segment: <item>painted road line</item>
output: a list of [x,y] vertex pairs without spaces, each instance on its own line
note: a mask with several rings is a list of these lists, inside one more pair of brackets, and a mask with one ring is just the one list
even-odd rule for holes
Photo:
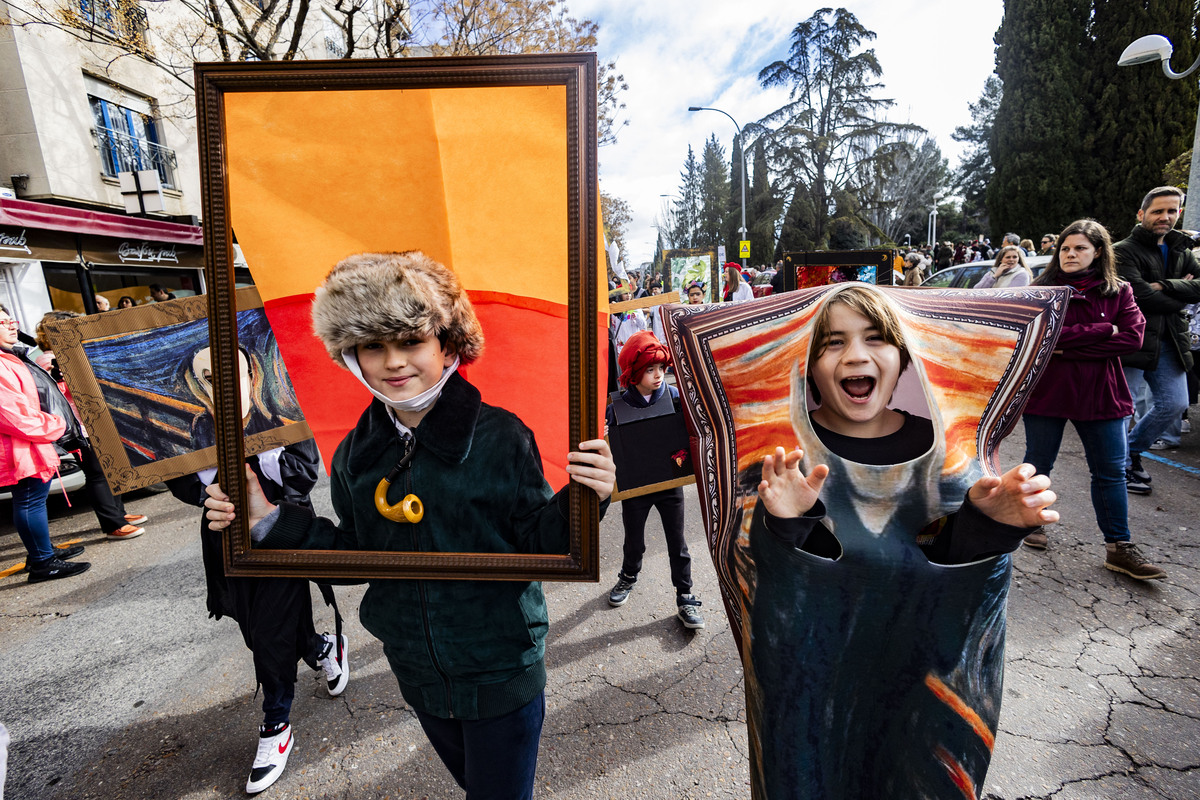
[[1147,451],[1142,454],[1143,458],[1158,462],[1195,476],[1200,476],[1200,469],[1189,465],[1183,464]]
[[[26,562],[19,562],[11,566],[0,571],[0,579],[13,575],[24,570],[26,566]],[[62,550],[72,545],[80,543],[81,539],[75,538],[67,541],[59,545],[54,545],[54,549],[58,550]]]

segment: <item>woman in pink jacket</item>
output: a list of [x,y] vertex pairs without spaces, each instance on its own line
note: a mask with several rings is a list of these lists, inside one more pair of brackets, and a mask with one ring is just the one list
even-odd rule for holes
[[65,431],[65,423],[61,418],[41,411],[35,383],[27,368],[10,350],[18,341],[18,322],[11,317],[4,306],[0,304],[0,485],[13,486],[13,509],[14,525],[28,552],[27,564],[30,583],[67,577],[87,570],[91,564],[84,562],[68,562],[63,560],[83,553],[81,545],[60,551],[53,548],[50,540],[46,503],[51,478],[56,474],[59,462],[53,444]]

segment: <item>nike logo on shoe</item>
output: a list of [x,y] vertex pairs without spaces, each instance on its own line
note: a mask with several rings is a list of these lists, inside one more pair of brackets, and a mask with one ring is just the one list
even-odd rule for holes
[[278,752],[282,755],[287,749],[290,743],[292,736],[290,732],[289,733],[288,739],[284,742],[278,745]]

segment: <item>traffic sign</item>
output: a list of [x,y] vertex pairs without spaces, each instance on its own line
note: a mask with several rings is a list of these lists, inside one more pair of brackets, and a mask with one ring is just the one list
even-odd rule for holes
[[750,256],[750,240],[741,240],[739,244],[739,257],[743,259],[748,259]]

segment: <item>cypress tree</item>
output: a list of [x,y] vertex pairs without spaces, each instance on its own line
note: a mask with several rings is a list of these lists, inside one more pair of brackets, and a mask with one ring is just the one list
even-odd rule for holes
[[787,253],[813,250],[817,248],[817,214],[812,205],[811,194],[807,187],[798,182],[781,227],[779,245],[775,254],[777,260]]
[[1092,204],[1085,182],[1086,154],[1081,142],[1089,64],[1084,56],[1090,0],[1006,0],[1004,18],[995,38],[997,73],[1004,86],[989,145],[995,173],[987,191],[987,204],[994,240],[1009,230],[1027,236],[1060,229],[1079,216]]
[[693,248],[697,246],[697,232],[700,213],[700,202],[701,170],[689,143],[687,157],[681,176],[682,180],[679,189],[679,197],[675,204],[674,226],[671,232],[671,237],[676,248]]
[[760,141],[753,149],[752,185],[747,196],[747,226],[749,230],[750,250],[750,262],[770,266],[775,249],[775,236],[776,224],[782,211],[782,204],[776,196],[770,181],[768,165],[764,147]]
[[[735,136],[732,150],[731,163],[731,176],[729,196],[725,215],[724,242],[729,256],[735,256],[738,252],[740,239],[742,190],[740,182],[743,178],[743,161],[740,137]],[[750,187],[746,186],[746,200],[748,205],[750,200]],[[747,227],[750,227],[749,220],[749,204],[747,210]]]
[[984,233],[987,229],[986,193],[993,176],[993,167],[989,146],[991,135],[1002,93],[1002,85],[996,75],[990,75],[986,80],[980,98],[968,106],[973,121],[971,125],[956,127],[950,138],[965,145],[962,160],[954,175],[954,187],[963,195],[962,215],[970,220],[970,224],[978,227],[977,233]]
[[1094,216],[1118,239],[1124,237],[1136,222],[1136,212],[1146,191],[1164,183],[1164,166],[1191,147],[1196,121],[1198,92],[1196,79],[1168,80],[1157,62],[1123,68],[1116,65],[1123,48],[1139,37],[1154,33],[1166,35],[1176,47],[1170,64],[1177,73],[1192,65],[1200,48],[1195,39],[1197,12],[1195,0],[1095,0],[1089,63],[1089,112],[1082,143],[1091,155],[1087,189],[1092,204],[1078,216]]

